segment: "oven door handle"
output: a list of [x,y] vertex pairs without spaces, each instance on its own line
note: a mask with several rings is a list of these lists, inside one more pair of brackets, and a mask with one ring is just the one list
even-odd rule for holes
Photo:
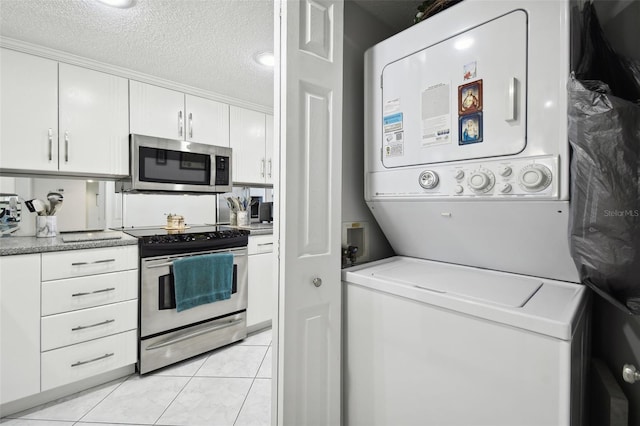
[[[145,268],[149,269],[162,267],[171,266],[173,265],[173,262],[171,261],[163,263],[150,265],[144,265]],[[239,257],[248,256],[245,254],[239,254],[233,253],[234,255],[234,257]]]
[[216,331],[225,328],[234,326],[244,322],[244,318],[221,324],[213,327],[187,334],[183,335],[156,343],[146,348],[146,350],[151,350],[160,348],[171,345],[175,343],[195,337],[204,334]]

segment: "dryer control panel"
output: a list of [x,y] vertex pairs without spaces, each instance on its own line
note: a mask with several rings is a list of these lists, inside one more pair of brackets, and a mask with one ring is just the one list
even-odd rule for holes
[[369,189],[371,198],[403,197],[454,198],[512,199],[514,198],[557,199],[559,186],[558,177],[558,159],[555,155],[534,157],[508,159],[502,158],[477,161],[435,164],[426,166],[388,170],[369,174]]

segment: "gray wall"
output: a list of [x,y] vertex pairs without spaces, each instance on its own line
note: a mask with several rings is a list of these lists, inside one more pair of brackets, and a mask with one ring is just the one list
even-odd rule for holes
[[343,111],[342,214],[342,223],[365,222],[368,230],[368,261],[389,257],[394,253],[370,212],[364,201],[364,88],[364,77],[363,56],[366,49],[392,35],[393,31],[370,14],[352,2],[346,1],[345,7],[344,42]]

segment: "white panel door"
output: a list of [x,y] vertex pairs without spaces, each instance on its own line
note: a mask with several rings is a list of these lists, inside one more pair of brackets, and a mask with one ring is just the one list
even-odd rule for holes
[[266,164],[265,179],[265,183],[269,184],[273,184],[274,168],[273,170],[274,162],[274,148],[273,119],[274,119],[273,115],[267,114],[265,124],[265,158]]
[[233,150],[233,182],[250,183],[264,183],[265,177],[265,159],[264,155],[265,143],[265,114],[259,112],[232,106],[230,108],[230,145]]
[[229,105],[203,98],[190,95],[185,95],[186,115],[186,140],[192,142],[229,147]]
[[184,97],[183,93],[135,81],[130,79],[130,133],[172,139],[185,140],[185,120]]
[[2,404],[40,392],[40,254],[0,256],[0,400]]
[[0,115],[0,169],[54,171],[58,169],[58,62],[2,48],[0,52],[0,96],[1,100]]
[[60,133],[59,142],[60,150],[59,167],[60,171],[88,174],[129,175],[128,150],[129,129],[128,122],[128,79],[66,64],[59,63],[59,113]]
[[276,55],[279,59],[276,69],[276,138],[279,148],[279,165],[276,180],[276,232],[279,244],[279,288],[278,299],[279,309],[276,327],[275,358],[277,405],[273,411],[278,425],[339,425],[341,418],[341,283],[340,279],[342,110],[343,1],[305,0],[300,1],[276,1]]

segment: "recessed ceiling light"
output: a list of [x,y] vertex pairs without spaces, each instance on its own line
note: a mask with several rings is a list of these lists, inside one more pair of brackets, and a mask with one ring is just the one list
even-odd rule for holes
[[273,67],[275,62],[273,53],[271,52],[260,52],[254,56],[255,60],[260,64],[264,66],[271,67]]
[[121,8],[129,8],[133,6],[135,2],[135,0],[97,0],[100,2],[104,4],[112,7]]

